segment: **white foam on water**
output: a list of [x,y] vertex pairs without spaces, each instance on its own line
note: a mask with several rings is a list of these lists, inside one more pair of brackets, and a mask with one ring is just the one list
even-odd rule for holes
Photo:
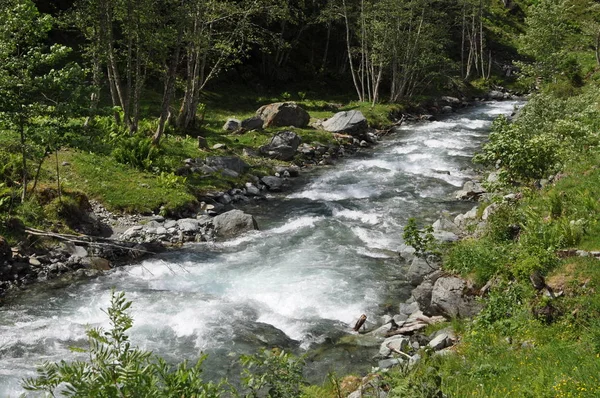
[[382,231],[375,230],[362,227],[354,227],[350,230],[362,241],[367,248],[374,249],[393,250],[398,244],[398,236],[391,236]]
[[417,150],[420,148],[418,145],[405,145],[407,146],[402,146],[394,147],[391,152],[395,154],[408,154]]
[[303,216],[286,222],[285,224],[279,227],[274,228],[265,232],[275,234],[283,234],[297,231],[304,228],[314,228],[317,223],[325,219],[325,216]]
[[460,124],[461,128],[467,129],[470,130],[482,129],[486,128],[490,126],[492,122],[490,121],[478,119],[461,118],[460,120]]
[[380,216],[375,213],[366,213],[361,211],[345,209],[333,209],[333,217],[340,218],[350,220],[357,220],[365,224],[374,225],[380,223]]
[[423,160],[430,159],[434,158],[434,155],[430,153],[419,153],[417,154],[411,154],[407,156],[408,161],[413,162],[415,162]]
[[394,258],[387,252],[380,251],[365,249],[367,248],[365,248],[360,247],[356,249],[357,254],[368,257],[378,259],[385,259]]
[[372,191],[372,190],[357,186],[349,186],[339,187],[338,192],[332,192],[330,187],[323,186],[321,187],[314,187],[311,189],[289,195],[288,198],[296,199],[300,198],[309,199],[315,201],[330,201],[334,202],[349,199],[364,199],[373,196],[376,192]]

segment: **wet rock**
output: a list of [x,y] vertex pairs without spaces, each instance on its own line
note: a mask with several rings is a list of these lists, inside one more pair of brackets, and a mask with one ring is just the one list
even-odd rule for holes
[[359,136],[366,132],[368,125],[367,120],[361,112],[357,110],[352,110],[337,113],[322,124],[324,130],[335,133],[343,133],[355,136]]
[[213,221],[215,232],[218,237],[227,238],[238,235],[245,232],[258,229],[258,225],[254,217],[239,210],[232,210],[215,217]]
[[292,102],[285,102],[283,103],[273,103],[262,107],[257,110],[256,115],[263,120],[263,127],[278,127],[293,126],[302,128],[307,126],[311,117],[303,108]]
[[284,186],[285,181],[281,178],[273,176],[266,176],[261,179],[261,180],[268,188],[271,191],[277,192],[282,190]]

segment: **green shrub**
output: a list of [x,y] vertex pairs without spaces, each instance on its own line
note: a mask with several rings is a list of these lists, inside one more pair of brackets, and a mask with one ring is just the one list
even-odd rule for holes
[[531,296],[532,292],[528,285],[517,283],[509,283],[503,282],[494,287],[485,301],[485,306],[475,319],[473,325],[474,330],[478,330],[493,329],[505,335],[511,335],[518,326],[518,315],[523,315],[528,313],[527,309],[524,305]]
[[465,239],[455,244],[450,250],[444,260],[444,267],[448,270],[460,274],[464,276],[473,275],[477,283],[484,283],[497,274],[503,271],[507,266],[510,258],[508,247],[494,244],[486,240]]
[[151,139],[137,135],[130,137],[119,137],[114,142],[114,148],[112,152],[113,157],[120,163],[129,165],[142,170],[152,171],[160,167],[160,162],[161,150],[153,144]]
[[244,366],[242,381],[244,386],[250,391],[246,396],[250,398],[261,397],[265,396],[275,398],[294,398],[298,397],[303,386],[305,384],[302,372],[304,364],[304,360],[278,349],[264,350],[258,354],[252,355],[242,355],[241,362]]

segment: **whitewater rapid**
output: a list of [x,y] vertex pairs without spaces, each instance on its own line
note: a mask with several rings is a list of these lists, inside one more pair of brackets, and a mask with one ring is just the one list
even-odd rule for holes
[[[331,335],[342,333],[364,312],[373,320],[385,312],[381,304],[389,301],[397,303],[398,295],[390,281],[397,279],[400,268],[396,253],[400,245],[403,227],[410,216],[432,223],[442,211],[458,212],[471,207],[454,201],[452,193],[473,175],[470,158],[486,139],[491,121],[499,114],[510,114],[519,103],[508,101],[486,103],[454,114],[441,121],[404,126],[383,141],[373,150],[365,151],[332,167],[315,171],[308,182],[291,193],[271,197],[268,202],[244,209],[256,215],[261,229],[226,242],[194,244],[175,252],[155,257],[140,264],[119,268],[104,276],[55,288],[49,285],[34,288],[0,308],[0,397],[16,397],[22,392],[19,382],[22,377],[34,375],[36,365],[44,361],[79,358],[69,347],[86,347],[85,329],[91,327],[108,325],[104,310],[108,306],[112,289],[124,291],[133,303],[134,326],[131,332],[133,342],[173,361],[196,358],[203,352],[208,354],[213,376],[229,375],[239,354],[275,344],[297,352],[313,348],[325,342]],[[335,370],[337,363],[331,363],[326,366]]]

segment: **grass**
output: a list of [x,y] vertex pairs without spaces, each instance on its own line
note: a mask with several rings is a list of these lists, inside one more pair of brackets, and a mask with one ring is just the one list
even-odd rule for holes
[[[111,157],[102,155],[71,150],[64,150],[59,155],[59,163],[68,162],[69,166],[61,166],[61,183],[65,188],[85,192],[89,198],[99,200],[110,210],[141,213],[150,213],[159,211],[162,205],[167,213],[184,208],[195,201],[195,197],[189,193],[183,184],[176,184],[170,185],[164,182],[155,174],[144,172],[116,162]],[[49,167],[48,176],[53,166],[48,161],[45,167]],[[55,176],[49,177],[49,182],[53,180]]]

